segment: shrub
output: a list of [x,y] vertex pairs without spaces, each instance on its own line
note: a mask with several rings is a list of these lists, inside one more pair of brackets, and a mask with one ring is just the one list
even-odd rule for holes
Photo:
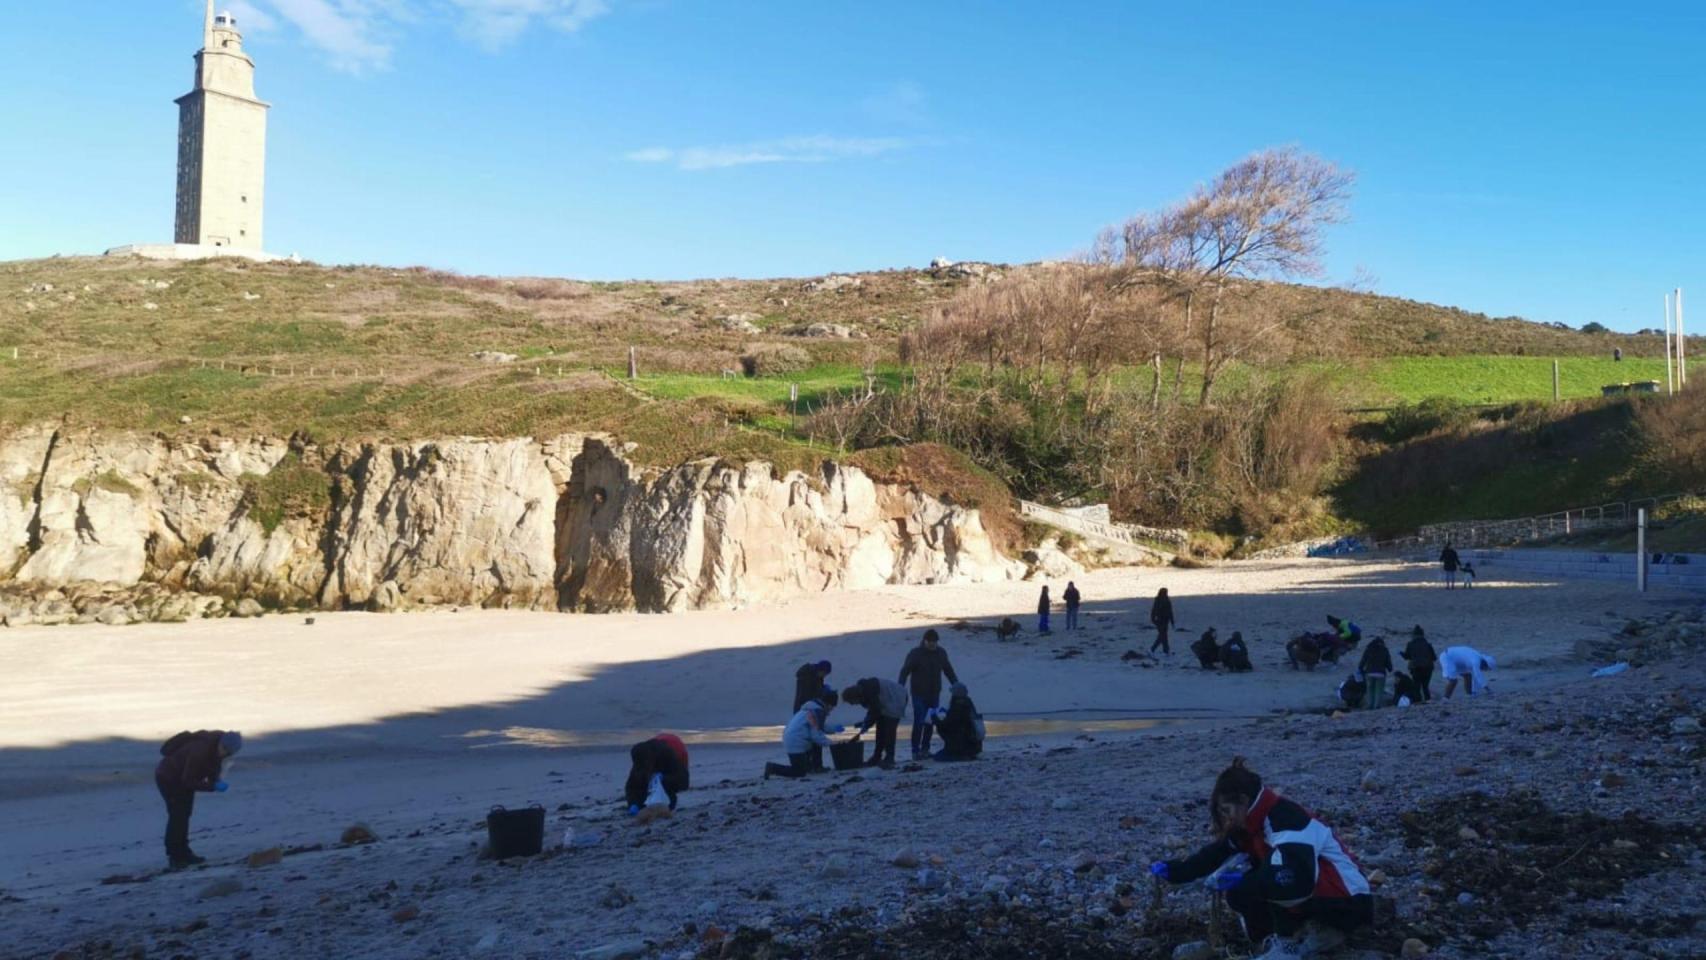
[[249,517],[255,520],[269,536],[286,518],[318,515],[330,507],[331,499],[331,482],[327,474],[304,463],[296,453],[289,453],[267,474],[244,474],[240,480],[244,490],[243,504]]
[[1476,416],[1472,409],[1449,397],[1429,397],[1417,403],[1400,403],[1386,414],[1383,426],[1384,440],[1394,444],[1442,431],[1459,429],[1469,424]]
[[774,376],[800,372],[810,367],[813,362],[812,356],[804,349],[789,344],[751,344],[740,358],[740,364],[743,372],[747,377]]

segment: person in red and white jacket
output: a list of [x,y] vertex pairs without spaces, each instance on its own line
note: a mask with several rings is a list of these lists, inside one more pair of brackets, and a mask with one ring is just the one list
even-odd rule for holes
[[1225,893],[1228,905],[1242,917],[1246,934],[1266,947],[1258,960],[1293,960],[1316,956],[1340,946],[1350,931],[1373,922],[1373,901],[1367,879],[1331,828],[1300,805],[1263,785],[1261,778],[1237,758],[1217,779],[1209,802],[1217,839],[1186,859],[1155,862],[1151,867],[1153,875],[1177,884],[1207,878],[1210,887]]
[[668,810],[676,810],[679,793],[689,789],[690,783],[688,751],[683,741],[675,734],[662,733],[631,747],[631,768],[624,790],[629,816],[637,815],[647,804],[648,796],[653,790],[654,784],[668,796]]

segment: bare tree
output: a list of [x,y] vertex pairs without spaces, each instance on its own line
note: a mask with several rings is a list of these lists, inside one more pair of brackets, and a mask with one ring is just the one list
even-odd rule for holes
[[[1263,151],[1235,164],[1181,203],[1160,212],[1131,219],[1119,230],[1126,264],[1150,270],[1155,281],[1165,286],[1182,311],[1182,335],[1199,343],[1202,374],[1200,402],[1207,403],[1222,367],[1249,347],[1249,341],[1272,331],[1273,325],[1257,327],[1242,338],[1229,336],[1225,316],[1229,289],[1239,281],[1320,275],[1323,229],[1345,219],[1345,203],[1355,176],[1326,161],[1290,147]],[[1194,313],[1200,299],[1207,314],[1198,323]],[[1175,389],[1182,376],[1182,365],[1175,373]],[[1151,357],[1157,372],[1158,385],[1159,358]]]

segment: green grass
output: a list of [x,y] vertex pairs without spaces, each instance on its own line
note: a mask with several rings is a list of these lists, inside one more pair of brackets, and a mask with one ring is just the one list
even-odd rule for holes
[[[821,405],[836,395],[863,390],[866,385],[862,367],[851,364],[821,364],[795,374],[754,377],[727,377],[677,373],[665,373],[642,376],[631,382],[634,387],[656,398],[667,400],[690,400],[704,398],[721,398],[738,401],[754,401],[785,411],[789,403],[791,386],[798,386],[800,411]],[[876,386],[880,389],[895,390],[903,383],[904,371],[895,366],[884,366],[876,370]],[[620,376],[620,371],[611,371],[612,376]]]
[[[1365,361],[1342,371],[1342,381],[1358,404],[1385,407],[1401,402],[1418,402],[1429,397],[1448,397],[1465,404],[1494,405],[1552,398],[1552,358],[1517,356],[1461,356],[1457,357],[1396,357]],[[1665,372],[1663,359],[1629,358],[1617,363],[1610,358],[1569,356],[1558,358],[1560,369],[1560,394],[1563,399],[1600,397],[1602,385],[1647,380],[1664,381]]]

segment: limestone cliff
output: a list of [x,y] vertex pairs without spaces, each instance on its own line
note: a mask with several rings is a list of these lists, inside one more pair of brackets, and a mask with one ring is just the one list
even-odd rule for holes
[[470,605],[590,611],[665,611],[734,606],[819,591],[901,583],[989,581],[1018,576],[1024,569],[998,553],[975,510],[962,509],[904,486],[877,483],[859,470],[826,463],[815,475],[705,459],[662,470],[638,467],[606,438],[570,435],[542,440],[450,438],[404,444],[317,444],[304,439],[180,439],[30,427],[0,439],[0,614],[10,623],[182,618],[263,607],[399,609],[413,606]]

